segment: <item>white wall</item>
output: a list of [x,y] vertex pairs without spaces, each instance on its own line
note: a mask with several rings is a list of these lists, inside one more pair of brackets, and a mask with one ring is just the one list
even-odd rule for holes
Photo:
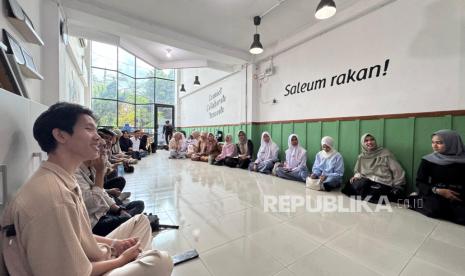
[[[77,103],[83,105],[88,105],[85,97],[86,93],[90,93],[88,86],[89,81],[88,76],[87,65],[83,63],[83,59],[87,53],[86,49],[82,48],[77,37],[70,37],[69,42],[69,49],[72,49],[66,51],[65,59],[64,72],[64,85],[62,93],[60,93],[60,100],[65,101]],[[87,83],[83,83],[81,75],[85,76]],[[74,59],[79,64],[75,64],[72,59],[74,54]],[[83,67],[87,69],[82,70]]]
[[[232,74],[224,79],[202,88],[189,95],[180,95],[178,109],[179,113],[178,126],[186,127],[193,126],[218,125],[227,124],[240,124],[246,120],[245,110],[246,102],[246,68],[240,71]],[[215,106],[215,102],[219,103]]]
[[42,92],[41,99],[42,104],[52,105],[61,99],[60,94],[65,93],[66,82],[65,78],[66,74],[65,65],[66,67],[66,49],[60,34],[60,21],[61,15],[56,3],[46,0],[42,0],[41,11],[41,24],[44,31],[42,33],[42,37],[45,43],[41,50],[42,58],[42,74],[45,78],[41,83]]
[[[226,76],[230,73],[210,68],[189,68],[185,69],[179,70],[180,74],[179,81],[179,86],[177,89],[179,90],[181,84],[184,84],[186,90],[185,94],[191,93],[217,80]],[[198,76],[201,84],[198,88],[193,85],[196,75]]]
[[[0,15],[0,26],[4,28],[18,40],[21,45],[34,57],[34,61],[38,69],[39,73],[42,73],[42,62],[41,47],[38,45],[30,43],[25,41],[21,34],[17,31],[6,17],[5,8],[5,1],[1,1],[0,6],[2,11]],[[43,31],[41,27],[41,6],[43,2],[42,0],[16,0],[22,7],[25,12],[26,12],[33,23],[36,30],[39,34]],[[23,78],[24,82],[29,94],[30,98],[35,101],[40,102],[41,98],[41,81],[27,78]]]
[[[233,77],[228,77],[211,87],[194,92],[193,96],[180,102],[178,111],[181,115],[180,126],[192,126],[243,123],[247,115],[247,122],[256,122],[377,115],[456,110],[465,110],[465,0],[398,0],[383,7],[280,54],[272,58],[275,69],[274,74],[261,80],[256,79],[269,65],[269,59],[255,66],[248,66],[248,73],[241,81],[240,87],[247,85],[248,89],[241,92],[247,99],[247,113],[245,109],[245,100],[227,103],[232,109],[240,111],[240,116],[228,116],[223,119],[211,120],[206,117],[205,107],[207,100],[206,95],[219,86],[234,86],[238,80]],[[381,76],[343,84],[330,86],[332,77],[347,73],[349,69],[358,71],[376,65],[381,65]],[[311,91],[287,96],[286,86],[326,78],[326,87]],[[389,67],[383,76],[386,59],[389,59]]]
[[[464,67],[465,51],[465,0],[399,0],[279,55],[274,58],[275,74],[258,83],[258,93],[254,107],[257,107],[255,120],[266,121],[371,115],[454,110],[465,109],[465,71]],[[386,75],[361,81],[332,86],[330,84],[332,76],[344,73],[349,69],[359,69],[379,64],[383,67],[386,59],[391,60]],[[285,85],[312,81],[326,77],[326,88],[285,97]],[[278,100],[277,104],[270,103],[273,98]],[[261,72],[267,66],[262,63]]]

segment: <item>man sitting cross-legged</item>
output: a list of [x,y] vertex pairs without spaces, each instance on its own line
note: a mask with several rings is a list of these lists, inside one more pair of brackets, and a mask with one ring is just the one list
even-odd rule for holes
[[34,124],[33,133],[43,151],[48,152],[48,158],[24,185],[20,188],[3,213],[1,237],[2,251],[7,269],[11,275],[36,275],[40,276],[61,275],[154,275],[170,275],[172,270],[172,261],[167,253],[151,249],[152,236],[148,219],[142,215],[137,215],[125,222],[106,237],[93,235],[87,213],[79,187],[74,177],[74,172],[84,160],[92,160],[98,157],[100,138],[97,133],[95,119],[91,111],[79,105],[67,103],[57,103],[41,114]]
[[132,217],[143,212],[144,208],[144,201],[133,201],[126,204],[118,205],[112,197],[105,191],[104,186],[105,160],[106,162],[104,145],[102,143],[100,152],[100,156],[93,160],[84,161],[76,171],[75,176],[80,187],[90,220],[93,233],[99,235],[106,235],[115,229],[120,225]]

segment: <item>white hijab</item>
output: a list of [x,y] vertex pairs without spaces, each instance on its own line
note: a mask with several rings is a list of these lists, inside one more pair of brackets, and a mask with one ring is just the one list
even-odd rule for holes
[[321,155],[324,159],[328,159],[330,158],[337,152],[334,148],[334,140],[333,138],[329,136],[326,136],[322,138],[321,142],[321,146],[326,145],[332,149],[328,152],[327,153],[324,149],[320,151]]
[[[286,158],[287,166],[290,168],[294,168],[298,166],[301,161],[303,155],[306,154],[306,150],[300,146],[300,142],[298,136],[295,134],[291,134],[288,139],[288,150],[286,150]],[[295,146],[292,145],[291,141],[293,137],[296,137],[299,143]]]
[[[261,138],[261,144],[259,150],[257,154],[257,159],[262,160],[269,160],[274,158],[279,148],[276,143],[274,143],[269,133],[265,131],[265,132],[262,133]],[[270,137],[270,141],[268,143],[264,141],[264,136],[267,135]]]

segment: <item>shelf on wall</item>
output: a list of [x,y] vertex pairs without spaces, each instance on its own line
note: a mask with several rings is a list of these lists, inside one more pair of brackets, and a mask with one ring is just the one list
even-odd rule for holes
[[40,45],[44,45],[43,41],[34,28],[33,23],[18,3],[14,0],[7,0],[7,6],[6,4],[7,9],[8,19],[12,24],[19,32],[24,37],[26,41]]
[[22,78],[22,73],[21,75],[20,69],[13,54],[6,54],[6,55],[8,59],[12,70],[15,76],[21,91],[21,93],[25,98],[29,98],[29,94],[25,85]]
[[23,47],[19,43],[15,38],[4,29],[3,28],[4,39],[8,49],[6,53],[14,55],[15,63],[17,64],[24,76],[40,80],[44,80],[42,76],[38,71],[34,62],[32,55]]

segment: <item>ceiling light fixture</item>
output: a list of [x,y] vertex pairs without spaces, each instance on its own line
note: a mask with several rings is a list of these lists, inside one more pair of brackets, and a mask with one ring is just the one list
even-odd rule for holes
[[197,76],[195,76],[194,86],[200,86],[199,77]]
[[186,90],[184,84],[181,84],[181,87],[180,92],[186,92]]
[[257,29],[261,22],[261,17],[259,16],[255,16],[253,20],[254,20],[254,24],[256,28],[256,31],[254,35],[254,39],[249,51],[252,54],[259,54],[263,52],[263,47],[260,41],[260,36],[258,33]]
[[336,11],[336,5],[334,1],[332,0],[321,0],[317,7],[315,14],[315,17],[320,20],[327,19],[335,15]]
[[166,48],[166,56],[167,58],[171,58],[172,57],[171,53],[172,49],[168,48],[167,50]]

